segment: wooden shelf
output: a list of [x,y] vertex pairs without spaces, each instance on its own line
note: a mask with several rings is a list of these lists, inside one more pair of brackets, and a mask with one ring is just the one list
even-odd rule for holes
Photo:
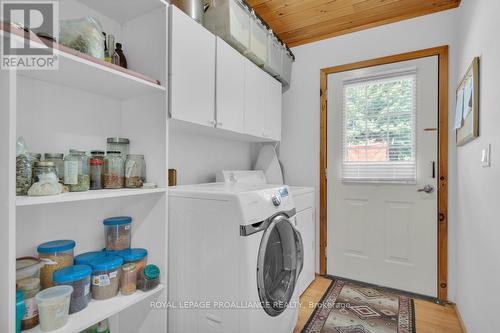
[[58,195],[34,197],[24,196],[20,196],[16,197],[16,206],[27,206],[51,204],[55,204],[59,203],[81,201],[123,197],[145,195],[157,193],[163,193],[168,190],[165,188],[158,188],[154,189],[123,189],[99,190],[80,192],[71,192]]
[[[93,300],[88,304],[87,308],[77,313],[70,315],[68,322],[65,326],[57,330],[50,332],[55,333],[77,333],[128,308],[146,299],[159,293],[164,289],[163,285],[160,285],[156,288],[147,292],[138,291],[131,295],[127,296],[119,295],[108,300],[103,300],[99,301]],[[27,333],[39,333],[44,332],[40,329],[40,325],[32,329],[23,331]]]

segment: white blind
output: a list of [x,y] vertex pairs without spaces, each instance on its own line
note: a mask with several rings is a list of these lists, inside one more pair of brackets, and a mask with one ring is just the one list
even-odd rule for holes
[[343,94],[343,145],[342,182],[375,182],[416,183],[416,140],[415,136],[416,118],[416,96],[417,76],[416,69],[408,69],[403,71],[388,73],[382,75],[352,79],[344,81]]

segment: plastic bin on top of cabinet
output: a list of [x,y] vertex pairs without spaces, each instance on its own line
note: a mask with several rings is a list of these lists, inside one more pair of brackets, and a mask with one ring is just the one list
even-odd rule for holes
[[245,54],[249,59],[257,65],[262,67],[265,64],[267,56],[267,37],[268,33],[267,29],[263,23],[259,20],[253,11],[250,18],[250,34],[249,47]]
[[280,80],[286,88],[290,85],[291,79],[291,75],[293,60],[293,58],[290,52],[284,47],[283,46],[282,53],[282,69],[280,75]]
[[239,0],[214,0],[212,5],[205,14],[204,19],[204,24],[206,28],[216,35],[220,37],[233,47],[241,52],[245,52],[249,47],[250,31],[250,14],[244,4]]
[[283,56],[282,55],[283,51],[283,47],[282,45],[270,29],[267,34],[267,57],[266,61],[264,65],[264,69],[273,76],[277,76],[281,75],[282,67]]

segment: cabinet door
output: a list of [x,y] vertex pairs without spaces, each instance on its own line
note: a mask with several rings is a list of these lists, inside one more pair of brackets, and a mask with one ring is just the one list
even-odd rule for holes
[[260,68],[255,65],[247,59],[245,59],[245,104],[244,113],[245,117],[244,121],[245,133],[259,137],[263,137],[265,131],[264,126],[265,117],[264,119],[265,110],[267,103],[267,74]]
[[241,133],[244,133],[244,107],[245,85],[245,58],[237,51],[217,36],[217,54],[216,77],[216,113],[217,127]]
[[265,126],[264,137],[278,141],[282,140],[281,139],[281,128],[282,106],[282,87],[281,83],[272,77],[268,75],[267,82],[267,105],[265,119]]
[[299,277],[298,288],[300,295],[314,281],[315,277],[315,228],[313,208],[308,208],[296,214],[297,227],[302,237],[304,249],[304,262],[303,269]]
[[215,55],[216,39],[214,35],[174,6],[170,6],[171,10],[170,43],[170,64],[169,68],[170,84],[170,111],[172,118],[213,127],[215,123]]

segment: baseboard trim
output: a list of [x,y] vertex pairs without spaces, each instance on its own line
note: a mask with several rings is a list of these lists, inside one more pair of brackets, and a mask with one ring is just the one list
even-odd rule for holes
[[456,304],[454,303],[450,303],[453,307],[455,310],[459,323],[463,333],[468,333],[467,329],[463,320],[460,312]]

